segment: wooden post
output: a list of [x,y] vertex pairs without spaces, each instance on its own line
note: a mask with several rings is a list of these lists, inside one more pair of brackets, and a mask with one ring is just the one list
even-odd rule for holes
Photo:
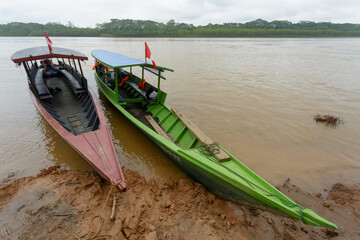
[[116,198],[114,194],[113,198],[113,202],[112,209],[110,217],[111,221],[114,221],[115,219],[115,214],[116,202]]

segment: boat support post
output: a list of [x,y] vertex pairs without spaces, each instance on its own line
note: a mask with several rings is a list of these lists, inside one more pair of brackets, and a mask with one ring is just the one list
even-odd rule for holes
[[144,78],[144,65],[142,68],[142,79],[141,82]]
[[78,71],[77,68],[75,60],[73,58],[74,67],[75,65],[75,70]]
[[118,87],[119,89],[118,82],[118,75],[119,75],[118,73],[119,69],[114,69],[115,81],[115,93],[117,97],[117,98],[119,102],[119,98]]
[[103,74],[102,79],[104,83],[105,81],[105,74],[106,76],[105,71],[105,66],[103,63],[102,65]]
[[79,58],[78,60],[79,67],[82,77],[83,75],[84,77],[83,72]]
[[78,58],[78,63],[81,74],[81,81],[82,85],[86,88],[84,89],[88,89],[87,85],[87,81],[86,83],[85,79],[81,65],[80,61]]
[[161,71],[159,68],[158,75],[158,89],[157,100],[157,104],[159,104],[160,92],[161,94],[160,86],[161,72]]
[[31,82],[31,78],[28,66],[27,66],[26,62],[23,62],[23,65],[29,79]]

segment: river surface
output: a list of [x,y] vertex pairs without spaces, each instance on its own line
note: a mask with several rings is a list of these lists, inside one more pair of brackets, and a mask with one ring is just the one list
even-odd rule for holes
[[[175,179],[185,176],[165,155],[110,104],[98,91],[91,68],[94,62],[90,52],[94,49],[105,49],[144,60],[144,40],[148,43],[157,64],[174,69],[173,73],[166,73],[167,80],[162,82],[162,89],[168,93],[167,104],[179,109],[214,140],[220,143],[242,162],[272,184],[281,184],[287,179],[308,191],[317,192],[337,182],[360,183],[360,38],[314,39],[310,38],[292,39],[183,39],[99,38],[69,38],[51,37],[54,46],[75,49],[87,55],[89,59],[83,67],[90,86],[97,94],[109,123],[118,157],[122,166],[138,171],[148,178],[152,177],[161,182],[169,178]],[[91,170],[87,164],[50,126],[36,109],[30,98],[24,69],[15,67],[9,57],[16,51],[28,47],[46,45],[45,39],[40,37],[1,37],[0,45],[0,179],[13,173],[18,177],[33,175],[43,168],[56,164],[69,168]],[[313,116],[318,113],[331,114],[341,117],[345,123],[336,128],[314,123]]]

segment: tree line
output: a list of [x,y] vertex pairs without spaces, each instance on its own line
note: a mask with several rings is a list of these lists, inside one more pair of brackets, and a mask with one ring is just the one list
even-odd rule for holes
[[195,26],[192,24],[182,23],[178,23],[173,20],[164,23],[148,20],[116,19],[111,19],[110,21],[99,24],[92,28],[75,27],[73,23],[62,24],[58,22],[50,22],[45,24],[13,22],[5,24],[0,24],[0,36],[43,36],[44,31],[51,36],[78,36],[101,37],[360,37],[360,24],[322,22],[302,21],[295,23],[284,20],[283,21],[277,20],[270,22],[260,19],[244,23],[235,23],[213,24]]

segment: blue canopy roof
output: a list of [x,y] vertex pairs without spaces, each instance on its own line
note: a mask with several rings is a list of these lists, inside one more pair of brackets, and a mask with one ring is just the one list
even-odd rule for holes
[[[105,50],[93,50],[92,52],[92,56],[97,60],[107,66],[114,69],[119,68],[137,66],[141,66],[152,67],[152,65],[145,62],[144,61],[129,57],[116,53]],[[163,70],[172,71],[174,70],[165,67],[157,66],[156,65],[157,69]]]

